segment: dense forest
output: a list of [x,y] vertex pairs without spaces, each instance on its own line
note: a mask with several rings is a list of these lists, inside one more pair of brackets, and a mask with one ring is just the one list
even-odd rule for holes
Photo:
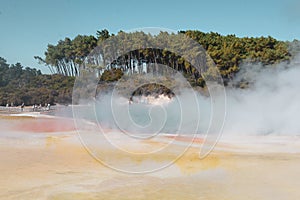
[[[266,65],[274,64],[289,59],[291,55],[288,48],[288,43],[277,40],[269,36],[256,38],[251,37],[239,38],[234,35],[223,36],[217,33],[205,33],[198,31],[181,31],[177,34],[184,34],[198,42],[207,52],[216,64],[220,71],[224,79],[228,78],[234,75],[239,69],[239,65],[242,60],[246,60],[249,62],[260,62]],[[155,36],[150,36],[142,32],[126,33],[120,31],[117,35],[111,34],[106,30],[97,31],[97,37],[91,36],[86,36],[78,35],[72,41],[69,37],[61,40],[55,45],[49,44],[45,53],[45,58],[36,57],[39,61],[47,65],[52,72],[62,74],[68,76],[75,76],[79,75],[79,69],[83,66],[85,58],[90,54],[95,47],[101,45],[107,39],[114,36],[121,41],[117,43],[127,44],[133,41],[141,41],[135,44],[137,47],[142,46],[146,42],[153,46],[160,46],[160,43],[169,43],[169,33],[162,32]],[[172,65],[171,67],[176,68],[186,73],[193,73],[191,69],[190,63],[186,62],[177,55],[172,54],[172,52],[166,52],[156,49],[141,49],[137,48],[137,50],[126,54],[121,58],[115,61],[119,66],[122,65],[121,69],[126,70],[144,63],[155,62]],[[107,64],[114,64],[114,60]],[[107,49],[107,44],[102,47]],[[98,66],[106,68],[108,66]]]
[[[56,45],[48,44],[44,57],[35,56],[34,58],[49,68],[52,74],[48,75],[42,74],[39,70],[28,68],[24,68],[20,63],[14,64],[8,64],[4,58],[0,58],[0,105],[5,105],[12,102],[18,105],[24,102],[27,105],[33,104],[58,103],[71,103],[71,97],[73,84],[76,76],[79,76],[82,69],[86,69],[90,67],[98,71],[100,79],[99,85],[115,82],[125,74],[154,73],[158,71],[157,66],[151,63],[156,63],[163,64],[183,73],[192,86],[199,87],[205,87],[205,77],[213,76],[210,70],[209,61],[203,64],[207,70],[199,72],[193,68],[193,63],[187,61],[180,56],[172,52],[157,48],[141,48],[146,41],[148,46],[159,46],[163,43],[174,43],[174,40],[170,41],[170,33],[162,32],[157,35],[146,34],[142,32],[126,33],[121,31],[115,35],[105,29],[97,32],[95,36],[78,35],[74,39],[66,38],[59,41]],[[290,42],[279,41],[271,37],[248,37],[240,38],[234,35],[223,36],[215,32],[206,33],[199,31],[187,30],[189,31],[180,31],[172,36],[183,35],[187,36],[201,45],[219,70],[226,86],[240,69],[241,62],[262,63],[263,66],[270,66],[283,61],[289,61],[300,49],[299,41],[297,40]],[[127,44],[133,41],[140,41],[140,44],[135,44],[138,49],[123,53],[112,60],[105,60],[105,53],[100,51],[95,51],[99,46],[103,49],[108,48],[105,42],[109,38],[117,38],[119,44]],[[95,63],[89,65],[86,61],[88,56],[96,55],[103,60],[101,65],[96,59]],[[180,50],[187,49],[191,55],[196,51],[188,46],[176,47]],[[142,66],[146,66],[146,70],[142,70]]]
[[5,59],[0,57],[0,105],[4,106],[7,104],[17,106],[23,103],[26,105],[42,104],[43,105],[47,104],[64,103],[66,104],[71,102],[72,89],[74,82],[74,77],[70,77],[64,76],[59,74],[47,75],[42,74],[40,70],[33,69],[28,67],[24,68],[20,63],[12,64],[8,64]]

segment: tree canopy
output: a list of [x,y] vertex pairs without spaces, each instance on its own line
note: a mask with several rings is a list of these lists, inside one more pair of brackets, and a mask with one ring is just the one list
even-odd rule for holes
[[[106,76],[113,76],[114,73],[108,71],[118,68],[122,70],[125,74],[129,72],[134,73],[148,73],[159,70],[150,66],[151,63],[158,63],[167,65],[179,71],[183,72],[194,85],[204,86],[203,76],[212,76],[212,70],[208,70],[209,66],[202,66],[206,69],[206,74],[193,69],[193,63],[190,63],[180,56],[172,52],[164,50],[163,45],[170,44],[179,51],[188,51],[191,55],[200,52],[187,45],[181,47],[176,46],[176,41],[170,41],[170,34],[166,32],[161,32],[157,35],[152,35],[141,32],[126,33],[121,30],[112,41],[116,39],[115,43],[120,44],[127,45],[134,41],[134,50],[126,52],[113,60],[109,59],[103,61],[107,49],[114,49],[109,46],[114,44],[103,42],[115,34],[110,34],[108,30],[104,29],[96,33],[97,37],[77,35],[73,40],[67,38],[61,40],[55,45],[49,44],[45,55],[45,59],[37,58],[41,60],[56,73],[68,76],[78,76],[81,68],[86,68],[84,59],[94,53],[95,66],[99,63],[101,58],[104,65],[98,66],[99,70],[99,74],[104,76],[103,80],[111,80],[111,78]],[[230,81],[239,70],[241,62],[259,62],[265,65],[270,65],[289,60],[291,56],[286,42],[276,40],[270,36],[266,37],[251,38],[247,37],[241,38],[231,35],[223,36],[215,32],[206,33],[199,31],[187,30],[189,31],[180,31],[174,35],[183,34],[194,40],[200,44],[215,63],[220,72],[225,84]],[[143,48],[145,46],[161,46],[161,49]],[[141,70],[144,64],[148,65],[146,71]],[[101,46],[95,54],[96,45]],[[119,50],[123,47],[117,47]]]
[[40,104],[44,105],[46,103],[54,104],[55,103],[71,103],[72,90],[74,82],[74,77],[67,77],[59,74],[51,75],[43,75],[40,70],[33,69],[28,67],[24,68],[20,63],[12,64],[8,64],[6,60],[0,57],[0,105],[4,106],[4,105],[13,103],[15,105],[20,105],[23,103],[26,105]]
[[[253,38],[245,37],[241,38],[234,35],[228,35],[224,36],[214,32],[206,33],[195,30],[180,31],[176,33],[161,32],[156,35],[152,35],[141,32],[126,33],[120,30],[115,36],[105,29],[96,32],[96,36],[77,35],[75,38],[71,39],[67,37],[56,44],[48,44],[44,58],[37,56],[34,57],[51,70],[52,75],[43,75],[40,70],[24,67],[20,63],[12,64],[8,64],[5,59],[0,57],[0,105],[10,104],[11,103],[18,104],[25,103],[26,105],[50,103],[71,103],[72,91],[75,77],[80,75],[81,70],[92,68],[98,70],[99,80],[99,85],[108,88],[124,75],[133,74],[144,74],[167,73],[158,65],[160,64],[168,66],[177,71],[181,71],[192,86],[196,86],[205,87],[205,78],[214,78],[216,71],[211,68],[213,61],[219,71],[225,84],[229,83],[239,71],[242,62],[260,63],[264,66],[270,66],[283,61],[288,61],[300,51],[300,42],[296,40],[289,42],[280,41],[270,36]],[[202,46],[202,49],[186,41],[184,45],[179,45],[182,39],[181,35],[186,36]],[[201,65],[201,71],[194,69],[196,64]],[[146,89],[154,86],[148,86],[140,90],[147,93]],[[187,55],[181,55],[175,52],[187,52]],[[197,59],[188,61],[186,56]],[[165,91],[161,90],[153,89],[153,91]],[[164,48],[167,45],[169,49]]]

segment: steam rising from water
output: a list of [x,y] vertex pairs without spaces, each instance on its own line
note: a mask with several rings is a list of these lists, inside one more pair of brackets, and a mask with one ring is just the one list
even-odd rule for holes
[[237,75],[237,80],[243,78],[253,82],[249,89],[231,89],[227,90],[228,109],[227,118],[224,130],[224,134],[280,134],[284,135],[289,134],[296,135],[300,134],[300,125],[299,121],[300,117],[300,86],[299,82],[300,70],[299,56],[289,64],[285,63],[282,63],[275,66],[267,66],[263,67],[259,65],[243,65],[241,72]]
[[[142,97],[143,101],[139,102],[130,103],[128,99],[120,96],[114,96],[113,98],[109,95],[100,96],[96,104],[96,113],[97,119],[104,127],[120,129],[125,132],[132,133],[145,133],[149,134],[167,133],[176,134],[174,133],[187,134],[191,134],[200,133],[197,127],[199,124],[199,110],[196,106],[197,104],[196,100],[201,100],[200,106],[200,110],[205,110],[210,107],[206,105],[209,101],[205,98],[197,95],[197,99],[195,97],[195,93],[190,90],[184,90],[176,97],[169,99],[165,95],[153,100],[153,97]],[[128,105],[128,114],[126,109],[125,109]],[[190,107],[186,105],[195,105]],[[202,123],[204,128],[204,119]]]
[[[244,135],[252,135],[281,134],[296,135],[300,134],[300,86],[299,82],[300,72],[299,58],[287,64],[283,63],[273,66],[262,66],[259,64],[244,64],[241,68],[241,70],[234,81],[238,81],[242,79],[249,81],[249,88],[245,89],[227,88],[227,115],[223,132],[224,135],[233,134]],[[131,118],[122,117],[121,127],[130,132],[138,132],[139,130],[132,126],[132,122],[144,127],[144,132],[151,133],[155,132],[172,133],[180,132],[186,134],[195,134],[195,129],[198,134],[207,131],[212,113],[211,108],[211,98],[196,94],[199,105],[200,114],[193,106],[186,106],[181,110],[182,103],[188,105],[196,95],[191,91],[183,89],[177,97],[159,104],[159,100],[153,104],[147,104],[141,103],[129,105],[129,114]],[[98,120],[101,124],[111,128],[121,128],[116,123],[111,110],[111,99],[109,94],[104,96],[100,96],[96,104],[96,111]],[[112,101],[122,106],[117,107],[120,109],[124,106],[128,106],[128,99],[120,97]],[[180,124],[181,117],[185,119],[184,123]],[[122,114],[117,109],[117,113]],[[180,103],[177,99],[180,98]]]

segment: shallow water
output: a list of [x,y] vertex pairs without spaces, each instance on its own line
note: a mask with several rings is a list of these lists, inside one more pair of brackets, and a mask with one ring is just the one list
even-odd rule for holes
[[[216,200],[229,199],[234,200],[267,199],[298,199],[300,195],[299,189],[300,185],[300,156],[299,151],[300,143],[298,137],[282,137],[278,136],[268,137],[223,137],[214,150],[206,159],[199,159],[199,151],[202,140],[198,138],[185,154],[173,164],[154,173],[140,174],[134,174],[122,173],[104,166],[90,155],[82,145],[75,130],[56,129],[51,131],[30,131],[27,126],[23,131],[18,125],[18,129],[12,129],[16,126],[3,128],[0,135],[0,169],[1,173],[0,186],[0,199],[42,199],[53,200],[84,199],[207,199]],[[187,141],[182,137],[176,139],[177,143],[172,143],[171,150],[149,157],[137,156],[133,155],[125,158],[113,149],[103,146],[95,147],[121,166],[130,165],[145,168],[158,165],[165,162],[169,162],[181,149],[180,145]],[[151,139],[131,145],[126,146],[135,152],[163,146],[171,137],[160,136],[161,138]],[[23,123],[24,119],[15,117],[12,122],[16,124]],[[33,124],[37,123],[34,118],[30,119],[26,118],[26,123]],[[115,135],[114,131],[107,130],[108,134]],[[5,123],[7,119],[1,119],[1,124]],[[110,137],[117,139],[120,143],[120,137]],[[48,120],[43,119],[43,123]]]

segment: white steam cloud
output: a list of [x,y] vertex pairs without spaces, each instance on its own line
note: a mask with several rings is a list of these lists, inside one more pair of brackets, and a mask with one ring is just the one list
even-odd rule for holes
[[289,134],[296,135],[300,134],[300,84],[299,80],[300,74],[300,56],[289,63],[283,63],[273,66],[266,66],[246,64],[242,66],[242,70],[237,76],[237,80],[243,78],[248,80],[252,83],[248,89],[227,89],[227,100],[228,104],[227,111],[227,118],[224,129],[224,134],[277,134],[284,135]]
[[[229,135],[233,134],[240,135],[266,135],[270,134],[285,135],[300,135],[300,56],[288,63],[283,63],[270,66],[263,66],[259,64],[244,64],[233,82],[243,79],[250,82],[248,89],[239,89],[232,87],[226,87],[226,117],[223,129],[223,135]],[[168,103],[165,102],[157,105],[137,104],[130,105],[129,100],[122,97],[111,97],[111,94],[102,95],[96,100],[95,105],[90,111],[82,115],[88,116],[89,112],[96,116],[96,121],[106,128],[119,129],[134,133],[154,133],[154,132],[187,134],[206,133],[210,125],[215,126],[211,122],[211,118],[219,116],[213,116],[211,102],[218,101],[218,99],[212,99],[191,91],[183,89],[178,96]],[[198,111],[194,100],[198,101],[199,109]],[[124,109],[128,106],[128,110]]]

